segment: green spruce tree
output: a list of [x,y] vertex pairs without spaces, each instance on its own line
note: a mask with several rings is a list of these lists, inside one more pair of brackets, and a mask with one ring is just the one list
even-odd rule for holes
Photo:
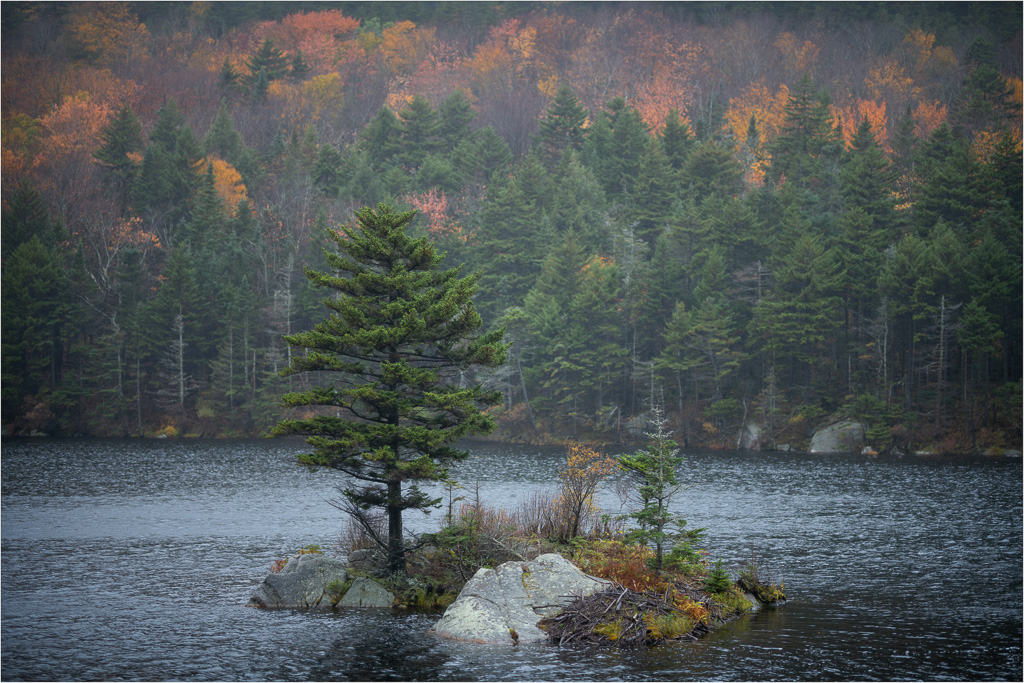
[[299,457],[301,464],[342,470],[360,484],[344,490],[347,510],[361,521],[372,508],[384,509],[388,519],[388,537],[376,539],[387,554],[389,571],[402,574],[406,565],[403,514],[405,510],[427,510],[438,503],[418,487],[418,483],[442,481],[447,477],[446,467],[468,456],[454,444],[465,436],[489,431],[494,423],[480,409],[500,403],[500,395],[484,392],[479,385],[460,386],[459,375],[478,366],[495,368],[504,362],[506,350],[501,331],[476,336],[481,321],[472,302],[477,276],[459,277],[459,268],[440,270],[441,258],[427,239],[413,240],[404,232],[414,212],[397,213],[385,205],[357,211],[358,226],[334,237],[338,253],[324,252],[333,273],[306,270],[311,282],[334,293],[323,301],[333,314],[310,330],[285,337],[298,350],[285,374],[324,372],[338,379],[336,383],[319,385],[284,397],[285,406],[327,409],[314,417],[283,420],[271,431],[274,436],[305,435],[314,452]]

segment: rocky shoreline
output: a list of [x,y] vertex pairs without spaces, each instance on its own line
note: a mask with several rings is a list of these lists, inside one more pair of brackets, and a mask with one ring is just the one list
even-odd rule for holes
[[[692,586],[678,585],[660,594],[632,591],[614,582],[588,575],[557,553],[545,553],[527,562],[506,562],[493,569],[480,567],[430,631],[438,637],[479,644],[514,646],[554,642],[584,642],[626,646],[674,640],[690,640],[739,615],[762,607],[762,602],[743,587],[735,586],[717,600]],[[317,553],[306,553],[289,558],[279,572],[272,572],[259,584],[246,606],[264,609],[342,610],[348,608],[389,609],[402,606],[396,595],[374,578],[353,575],[352,563]],[[606,600],[607,604],[594,612],[594,601]]]

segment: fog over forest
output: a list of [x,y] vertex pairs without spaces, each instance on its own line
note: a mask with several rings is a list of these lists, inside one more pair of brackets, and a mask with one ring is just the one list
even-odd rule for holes
[[1021,3],[723,3],[265,2],[63,3],[5,2],[2,7],[2,410],[4,434],[258,436],[285,416],[283,393],[336,380],[316,373],[281,377],[294,350],[281,336],[310,329],[330,313],[303,268],[324,269],[329,232],[352,223],[355,210],[380,203],[418,212],[409,231],[432,237],[450,265],[481,273],[474,301],[486,328],[507,327],[509,363],[467,379],[501,391],[495,439],[625,443],[640,438],[653,406],[663,408],[679,443],[732,449],[740,445],[805,448],[814,428],[843,418],[862,422],[872,450],[960,452],[1021,448],[1022,385]]

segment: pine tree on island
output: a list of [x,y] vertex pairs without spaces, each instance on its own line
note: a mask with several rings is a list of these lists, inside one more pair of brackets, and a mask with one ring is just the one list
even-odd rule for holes
[[[356,480],[344,490],[342,508],[361,524],[387,554],[389,573],[404,573],[406,565],[402,513],[406,510],[426,510],[438,504],[416,484],[447,479],[446,466],[465,459],[469,453],[453,446],[461,438],[493,429],[493,420],[481,411],[500,402],[499,392],[485,392],[479,384],[463,381],[473,367],[494,368],[505,362],[507,346],[502,340],[504,329],[477,336],[482,321],[472,302],[478,275],[459,277],[461,267],[441,270],[442,259],[428,238],[413,239],[404,233],[415,212],[396,212],[384,204],[357,211],[358,226],[332,234],[338,252],[324,251],[333,273],[305,270],[312,283],[331,292],[324,302],[333,313],[312,330],[284,337],[297,350],[285,375],[312,372],[310,390],[285,395],[284,405],[316,410],[315,416],[284,420],[271,431],[272,436],[304,435],[314,452],[299,456],[299,462],[313,468],[336,468]],[[389,521],[387,538],[376,537],[367,513],[383,508]]]

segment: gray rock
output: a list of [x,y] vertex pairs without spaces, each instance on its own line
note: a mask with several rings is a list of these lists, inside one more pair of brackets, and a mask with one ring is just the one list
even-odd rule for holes
[[793,449],[792,448],[789,444],[780,444],[776,446],[776,450],[782,452],[789,452]]
[[863,445],[865,429],[863,424],[851,421],[842,421],[817,430],[812,437],[809,451],[813,453],[859,452]]
[[344,582],[348,577],[344,564],[340,561],[321,554],[304,554],[290,558],[284,568],[278,574],[269,574],[257,588],[247,604],[249,606],[264,608],[312,608],[331,609],[333,596],[328,590],[328,585],[335,581]]
[[756,449],[760,447],[762,438],[764,431],[764,426],[756,423],[748,423],[743,428],[740,433],[738,440],[738,448],[743,449]]
[[347,558],[347,563],[350,568],[362,571],[374,571],[385,566],[387,559],[382,551],[375,549],[358,549],[350,552]]
[[389,608],[393,606],[395,596],[377,583],[371,579],[362,577],[354,580],[350,588],[338,602],[336,606],[342,607]]
[[547,636],[536,624],[544,617],[554,615],[580,595],[588,595],[604,588],[608,582],[588,576],[558,554],[544,554],[527,563],[517,562],[504,563],[495,569],[480,569],[463,588],[455,602],[451,604],[432,631],[439,636],[464,641],[493,644],[525,644],[545,641]]

